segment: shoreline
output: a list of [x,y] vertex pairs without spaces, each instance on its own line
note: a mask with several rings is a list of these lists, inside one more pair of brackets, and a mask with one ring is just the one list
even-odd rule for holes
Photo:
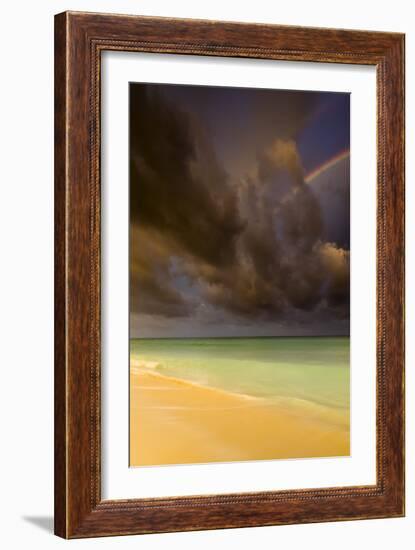
[[246,394],[236,392],[232,392],[224,389],[206,385],[201,383],[186,379],[168,375],[157,371],[157,367],[133,366],[130,367],[130,375],[146,375],[153,376],[159,379],[161,379],[180,385],[187,386],[220,394],[231,397],[262,401],[262,398]]
[[160,363],[151,361],[138,360],[137,363],[153,363],[157,364],[153,366],[135,365],[130,366],[130,375],[140,375],[140,374],[152,376],[182,385],[196,388],[223,395],[224,397],[237,398],[241,398],[250,401],[256,401],[264,406],[268,406],[277,405],[283,408],[288,407],[288,408],[309,409],[313,409],[322,413],[327,412],[337,412],[340,414],[348,409],[332,406],[315,401],[304,399],[297,397],[289,397],[277,396],[274,400],[267,398],[229,390],[178,377],[159,372],[157,369]]

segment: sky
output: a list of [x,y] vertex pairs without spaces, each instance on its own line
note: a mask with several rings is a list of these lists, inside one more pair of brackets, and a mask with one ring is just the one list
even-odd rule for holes
[[130,337],[139,338],[349,335],[350,287],[350,95],[342,93],[130,83]]

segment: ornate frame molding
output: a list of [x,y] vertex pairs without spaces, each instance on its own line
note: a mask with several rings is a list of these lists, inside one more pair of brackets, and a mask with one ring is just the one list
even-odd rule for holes
[[[135,16],[65,12],[55,17],[55,506],[55,533],[65,538],[281,524],[399,516],[404,514],[404,158],[404,34],[385,33],[141,17]],[[377,69],[378,182],[377,187],[377,482],[375,486],[364,486],[222,495],[106,501],[101,501],[100,285],[100,93],[101,51],[114,50],[375,65]]]

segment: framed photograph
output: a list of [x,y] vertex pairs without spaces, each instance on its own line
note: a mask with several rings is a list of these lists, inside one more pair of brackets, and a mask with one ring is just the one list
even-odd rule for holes
[[55,17],[55,534],[71,538],[404,516],[404,34],[66,12]]

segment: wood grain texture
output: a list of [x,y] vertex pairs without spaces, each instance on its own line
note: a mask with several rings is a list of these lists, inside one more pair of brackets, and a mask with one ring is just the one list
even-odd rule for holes
[[54,218],[55,239],[54,244],[55,266],[54,291],[54,344],[55,348],[54,407],[54,437],[55,441],[54,468],[55,497],[54,504],[55,532],[63,537],[66,532],[66,462],[66,362],[65,358],[66,342],[66,321],[65,308],[66,292],[65,288],[66,274],[66,218],[65,214],[66,196],[65,192],[66,188],[66,118],[67,114],[66,105],[66,57],[65,53],[66,41],[66,26],[62,24],[55,24],[55,83],[61,83],[55,87],[55,156],[54,179],[54,195],[55,199]]
[[[400,516],[404,514],[404,133],[404,36],[400,34],[187,20],[65,12],[55,17],[55,451],[55,533],[64,538],[313,522]],[[100,406],[100,55],[103,50],[137,51],[374,65],[377,69],[378,134],[377,231],[377,484],[372,486],[240,494],[111,501],[101,501]]]

